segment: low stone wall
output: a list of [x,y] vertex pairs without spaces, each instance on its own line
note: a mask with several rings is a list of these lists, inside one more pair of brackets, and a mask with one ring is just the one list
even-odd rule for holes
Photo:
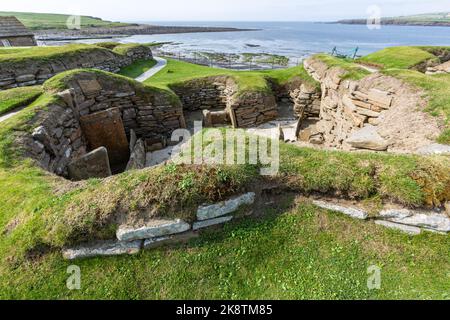
[[166,92],[146,88],[137,83],[123,79],[105,73],[84,71],[63,80],[68,88],[72,88],[56,94],[60,98],[55,102],[51,103],[40,111],[32,121],[35,128],[33,134],[25,137],[27,148],[27,155],[38,161],[43,168],[51,172],[68,177],[68,164],[73,160],[85,155],[88,151],[87,142],[80,124],[80,117],[112,108],[118,108],[122,116],[124,127],[129,137],[131,130],[134,130],[139,138],[158,139],[170,136],[173,130],[185,127],[182,107]]
[[297,118],[304,117],[317,117],[320,115],[321,97],[321,92],[316,88],[306,84],[301,84],[299,88],[290,91],[290,96],[294,104],[294,114]]
[[313,78],[321,83],[322,91],[322,98],[320,110],[320,120],[317,124],[316,129],[322,136],[322,140],[325,146],[347,150],[362,149],[381,151],[387,151],[408,152],[431,144],[433,137],[437,137],[440,131],[437,121],[422,111],[425,104],[420,93],[399,80],[379,73],[372,74],[359,81],[343,79],[347,71],[337,67],[330,68],[321,60],[312,57],[304,61],[305,68]]
[[47,58],[33,58],[9,61],[0,63],[0,90],[4,90],[19,87],[30,86],[44,83],[48,79],[59,73],[70,70],[81,68],[92,68],[115,73],[119,71],[122,67],[127,66],[140,59],[148,59],[153,58],[151,48],[144,46],[130,47],[123,55],[107,49],[94,47],[87,49]]
[[184,110],[190,111],[203,110],[214,110],[223,109],[227,111],[232,124],[236,128],[243,128],[255,126],[274,119],[278,116],[276,100],[272,92],[243,92],[238,95],[237,85],[235,81],[232,77],[224,76],[218,77],[209,77],[197,79],[173,86],[172,88],[179,97],[182,102]]

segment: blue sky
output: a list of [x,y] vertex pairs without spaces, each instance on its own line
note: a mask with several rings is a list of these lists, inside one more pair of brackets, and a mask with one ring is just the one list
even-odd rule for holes
[[383,16],[391,16],[446,11],[450,11],[450,0],[444,0],[162,0],[57,0],[0,0],[0,11],[22,11],[60,13],[73,13],[97,16],[107,19],[127,21],[321,21],[357,17],[367,17],[366,11],[369,6],[376,5],[380,7]]

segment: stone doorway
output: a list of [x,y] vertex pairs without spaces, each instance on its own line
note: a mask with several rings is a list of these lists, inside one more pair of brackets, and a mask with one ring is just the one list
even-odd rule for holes
[[81,127],[86,138],[89,151],[102,147],[107,148],[112,174],[123,172],[125,169],[130,157],[129,145],[122,120],[119,108],[115,108],[80,117],[80,121]]

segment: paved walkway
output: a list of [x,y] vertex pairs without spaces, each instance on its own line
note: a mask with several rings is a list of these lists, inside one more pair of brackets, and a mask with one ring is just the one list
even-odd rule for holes
[[154,61],[155,59],[157,62],[157,64],[147,71],[135,79],[136,81],[143,82],[150,78],[163,69],[167,64],[167,60],[164,59],[159,57],[154,57]]

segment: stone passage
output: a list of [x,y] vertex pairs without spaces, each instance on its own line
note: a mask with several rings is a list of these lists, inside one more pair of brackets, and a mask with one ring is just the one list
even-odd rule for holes
[[[158,142],[165,141],[175,129],[183,128],[185,124],[182,107],[170,93],[162,90],[147,88],[136,82],[105,73],[90,71],[80,71],[79,73],[71,74],[61,80],[65,86],[71,89],[54,94],[59,98],[42,109],[32,121],[35,127],[33,134],[26,137],[27,155],[38,161],[43,168],[49,171],[65,177],[70,177],[68,167],[69,163],[73,163],[73,168],[82,168],[84,163],[92,163],[93,159],[104,158],[99,154],[95,153],[86,157],[87,153],[100,147],[106,147],[113,173],[118,170],[115,166],[125,169],[131,153],[129,146],[131,139],[131,131],[135,132],[135,139],[142,139],[139,145],[151,146]],[[95,176],[102,176],[109,170],[103,167],[100,174]],[[85,176],[77,174],[72,177],[77,180]]]
[[[130,155],[129,145],[122,120],[121,113],[119,108],[114,108],[80,117],[81,127],[86,139],[89,149],[96,149],[104,146],[108,151],[109,159],[112,168],[115,168],[126,165],[129,159]],[[113,169],[113,171],[118,171]]]

